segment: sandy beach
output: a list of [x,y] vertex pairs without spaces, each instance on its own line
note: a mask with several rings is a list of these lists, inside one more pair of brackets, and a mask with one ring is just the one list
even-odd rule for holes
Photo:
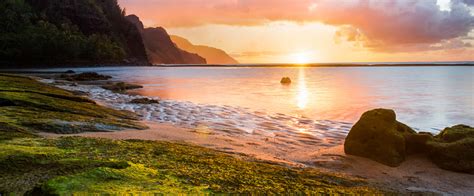
[[72,85],[64,81],[44,80],[42,82],[51,83],[68,90],[84,92],[92,99],[98,103],[110,107],[134,112],[141,116],[142,122],[148,126],[149,130],[127,130],[111,132],[93,132],[69,135],[42,133],[44,137],[53,138],[64,136],[75,136],[124,140],[131,139],[165,141],[189,143],[222,151],[237,156],[249,159],[275,163],[295,167],[313,167],[327,172],[341,174],[365,179],[373,185],[400,192],[413,193],[419,192],[446,195],[471,195],[474,191],[474,175],[454,172],[440,169],[425,156],[417,155],[410,156],[398,167],[390,167],[365,158],[348,155],[344,153],[344,139],[352,124],[344,122],[322,120],[318,121],[300,117],[288,116],[284,114],[270,114],[228,106],[206,105],[170,100],[163,100],[156,97],[151,97],[158,100],[160,104],[131,104],[129,100],[147,97],[139,95],[115,93],[101,88],[95,84],[76,84]]
[[425,157],[421,156],[410,156],[400,167],[391,167],[383,165],[371,160],[345,154],[343,150],[343,145],[331,147],[324,147],[316,145],[301,146],[300,148],[291,149],[284,149],[275,144],[271,139],[265,140],[259,140],[244,136],[240,137],[231,137],[214,134],[210,131],[204,131],[198,128],[196,129],[185,128],[167,123],[144,122],[151,128],[143,131],[133,130],[128,130],[112,132],[82,133],[83,134],[64,135],[42,133],[43,136],[52,138],[64,136],[74,136],[116,139],[124,140],[129,139],[151,140],[181,142],[189,143],[215,149],[236,155],[245,155],[256,159],[284,164],[295,167],[314,167],[329,172],[333,172],[362,178],[375,185],[399,191],[413,192],[422,191],[437,194],[460,195],[471,195],[474,191],[474,176],[468,174],[458,173],[440,169]]

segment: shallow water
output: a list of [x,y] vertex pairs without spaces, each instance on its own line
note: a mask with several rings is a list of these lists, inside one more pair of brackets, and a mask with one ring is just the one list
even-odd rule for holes
[[[230,106],[237,108],[244,108],[249,111],[277,117],[282,114],[316,122],[327,120],[341,122],[354,123],[364,111],[379,107],[396,109],[398,119],[416,129],[435,133],[444,127],[462,123],[474,126],[474,67],[437,67],[303,67],[299,68],[263,67],[250,68],[234,67],[230,68],[194,67],[173,67],[167,68],[155,67],[83,68],[75,71],[94,71],[114,76],[116,79],[143,84],[145,88],[134,92],[141,95],[152,96],[207,105]],[[279,81],[284,75],[289,77],[294,81],[289,85],[281,85]]]

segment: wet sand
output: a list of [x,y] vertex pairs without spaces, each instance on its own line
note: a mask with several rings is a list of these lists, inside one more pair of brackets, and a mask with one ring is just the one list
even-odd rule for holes
[[256,159],[284,164],[295,167],[313,167],[325,171],[363,178],[372,184],[386,188],[408,193],[419,192],[430,192],[436,194],[461,195],[472,195],[474,191],[474,175],[453,172],[440,169],[425,157],[415,155],[410,157],[400,166],[395,168],[383,165],[368,159],[347,155],[343,152],[343,145],[332,146],[310,145],[293,145],[289,148],[281,145],[281,142],[276,142],[277,138],[267,138],[263,139],[236,135],[228,136],[220,134],[214,134],[212,130],[201,127],[193,128],[180,127],[172,124],[151,122],[147,121],[146,124],[151,128],[147,130],[128,130],[112,132],[105,132],[85,133],[70,135],[65,135],[42,133],[45,137],[75,136],[116,139],[133,139],[166,141],[185,142],[226,152],[230,154],[242,155],[243,154]]

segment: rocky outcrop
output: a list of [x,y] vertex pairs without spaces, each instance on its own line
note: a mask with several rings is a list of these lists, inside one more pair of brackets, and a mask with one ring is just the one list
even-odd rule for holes
[[283,77],[280,81],[281,84],[290,84],[292,82],[290,78],[288,77]]
[[171,40],[180,48],[189,52],[195,53],[205,58],[208,64],[237,64],[240,63],[224,51],[220,49],[207,46],[199,45],[195,45],[186,39],[175,35],[171,35]]
[[464,172],[474,174],[474,128],[466,125],[456,125],[456,126],[445,128],[441,133],[437,135],[433,141],[427,142],[430,149],[429,156],[432,161],[441,168],[454,171],[460,172]]
[[136,98],[138,99],[134,99],[129,102],[129,103],[136,104],[158,104],[159,102],[158,100],[146,98]]
[[75,74],[62,74],[60,75],[60,79],[62,79],[70,81],[89,81],[106,80],[110,79],[113,77],[106,75],[102,75],[95,72],[83,72],[85,73]]
[[393,110],[383,109],[376,109],[365,112],[360,119],[351,129],[345,141],[344,146],[345,153],[347,154],[360,156],[368,158],[389,166],[398,166],[404,161],[407,154],[407,143],[406,138],[417,133],[406,125],[397,121],[395,112]]
[[474,128],[466,125],[458,125],[446,128],[435,137],[430,133],[423,132],[417,133],[406,125],[396,120],[396,116],[394,110],[384,109],[375,109],[365,112],[360,119],[351,129],[344,143],[344,149],[346,154],[354,155],[368,158],[392,167],[400,165],[405,159],[407,155],[418,153],[427,154],[433,162],[441,168],[448,170],[474,174]]
[[149,58],[152,64],[206,64],[206,59],[196,54],[191,53],[181,49],[172,42],[170,37],[164,28],[160,27],[152,28],[144,28],[144,26],[137,16],[133,15],[126,16],[129,21],[131,21],[138,28],[142,35],[143,41],[145,45]]
[[123,82],[119,82],[115,83],[111,83],[101,86],[102,88],[116,92],[123,92],[129,90],[143,88],[143,86],[135,84],[131,84]]

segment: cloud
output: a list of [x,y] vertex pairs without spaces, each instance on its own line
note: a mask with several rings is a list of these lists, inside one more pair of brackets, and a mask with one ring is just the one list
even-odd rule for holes
[[467,35],[474,27],[474,18],[466,4],[460,1],[451,1],[451,11],[441,11],[435,1],[418,1],[414,0],[394,1],[377,1],[359,1],[356,3],[346,4],[341,6],[336,3],[339,1],[322,1],[318,6],[316,18],[325,23],[335,25],[346,25],[340,27],[336,34],[337,39],[356,42],[369,49],[383,51],[396,51],[405,47],[415,48],[419,50],[428,50],[432,49],[431,44],[440,43],[446,40],[454,39],[458,39]]
[[474,6],[474,0],[463,0],[461,1],[467,5],[472,6]]
[[[399,51],[406,47],[418,50],[431,50],[433,44],[443,44],[455,42],[461,47],[473,47],[468,44],[463,44],[469,33],[474,27],[474,17],[471,12],[474,8],[474,0],[451,0],[449,11],[440,9],[436,0],[120,0],[121,4],[126,6],[128,10],[138,14],[143,18],[154,21],[155,25],[170,27],[181,27],[196,26],[209,24],[248,25],[261,25],[273,21],[292,21],[300,23],[309,22],[320,22],[338,27],[334,40],[338,42],[346,41],[352,42],[356,45],[376,51]],[[446,44],[447,49],[453,44]]]

